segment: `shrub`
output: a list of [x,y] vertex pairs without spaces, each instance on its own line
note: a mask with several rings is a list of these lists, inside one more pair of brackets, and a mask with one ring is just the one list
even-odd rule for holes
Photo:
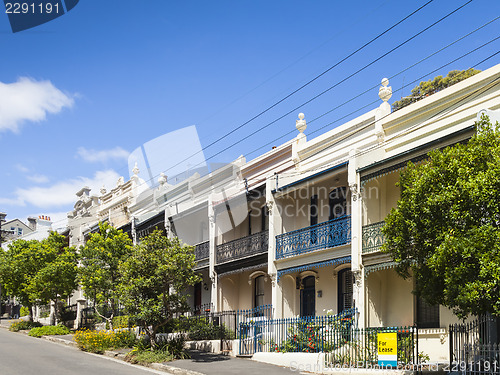
[[174,359],[182,359],[189,358],[189,355],[184,351],[185,338],[181,335],[174,337],[169,339],[163,336],[158,337],[157,342],[157,350],[166,351],[171,354]]
[[144,337],[137,342],[137,344],[131,352],[127,355],[126,360],[135,364],[135,363],[143,365],[153,363],[169,362],[175,359],[181,359],[190,358],[186,351],[185,353],[184,346],[185,341],[184,336],[180,335],[169,339],[164,336],[157,337],[157,346],[155,350],[151,350],[150,344],[149,340]]
[[17,332],[21,330],[29,330],[36,327],[42,327],[42,324],[38,322],[24,321],[20,320],[22,321],[15,321],[9,328],[10,331]]
[[228,338],[234,336],[234,332],[230,330],[223,325],[215,325],[207,319],[203,317],[189,317],[191,318],[181,317],[182,318],[171,319],[161,330],[162,333],[167,333],[180,332],[187,333],[187,340],[210,340],[219,339],[222,337]]
[[120,329],[131,328],[132,326],[131,321],[130,323],[129,316],[127,315],[122,315],[124,316],[119,316],[113,317],[112,321],[113,329]]
[[39,337],[49,335],[65,335],[70,333],[69,329],[68,328],[64,326],[59,325],[57,326],[47,326],[32,328],[29,333],[29,336],[35,337]]
[[137,342],[134,332],[128,330],[106,331],[99,331],[83,329],[76,332],[74,336],[75,341],[80,349],[84,351],[101,354],[106,350],[114,348],[132,347]]
[[20,316],[26,316],[30,315],[30,313],[29,308],[25,306],[21,306],[20,311]]

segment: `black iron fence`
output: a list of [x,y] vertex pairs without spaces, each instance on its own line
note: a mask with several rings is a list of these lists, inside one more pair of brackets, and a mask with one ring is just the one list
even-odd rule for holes
[[267,252],[268,248],[268,230],[257,233],[238,239],[222,244],[216,246],[216,263],[220,264]]
[[449,325],[450,353],[450,371],[457,372],[464,374],[500,374],[500,364],[499,327],[497,318],[490,316],[483,316],[475,320],[467,323]]
[[257,352],[292,352],[325,353],[325,367],[347,366],[352,367],[374,367],[380,365],[380,359],[379,354],[383,351],[379,346],[383,337],[392,337],[395,352],[394,362],[390,365],[394,368],[418,364],[418,331],[416,327],[383,327],[360,329],[356,327],[356,309],[349,309],[337,315],[307,317],[284,319],[272,319],[258,318],[239,325],[239,354],[244,355],[251,355]]
[[62,307],[59,313],[60,315],[60,320],[63,322],[70,322],[76,320],[77,314],[77,304],[72,304],[74,305],[64,306]]

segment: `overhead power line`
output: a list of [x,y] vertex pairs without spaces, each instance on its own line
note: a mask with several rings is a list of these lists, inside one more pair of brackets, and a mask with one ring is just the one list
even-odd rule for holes
[[[165,172],[181,164],[216,144],[263,115],[271,110],[311,84],[359,52],[411,17],[433,2],[435,0],[430,0],[394,24],[351,53],[346,56],[301,86],[274,103],[251,118],[210,143],[199,151],[182,160],[176,164],[163,171]],[[469,0],[469,2],[463,5],[448,15],[450,15],[472,1],[473,0]],[[217,153],[213,156],[219,155]]]

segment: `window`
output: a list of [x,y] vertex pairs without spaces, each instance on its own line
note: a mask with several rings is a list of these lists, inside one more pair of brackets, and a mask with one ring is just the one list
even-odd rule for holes
[[17,233],[20,237],[23,233],[23,229],[21,228],[17,228]]
[[265,277],[263,275],[256,277],[254,280],[254,307],[264,306],[264,289]]
[[269,215],[267,206],[263,206],[261,209],[261,231],[264,231],[269,229],[269,224],[268,217]]
[[353,278],[352,273],[350,269],[344,269],[338,272],[338,314],[345,310],[352,308],[353,292]]
[[329,195],[329,221],[347,214],[346,209],[346,186],[340,187],[332,190]]
[[318,222],[318,195],[313,195],[312,197],[311,195],[310,208],[310,225],[312,226],[317,224]]
[[428,303],[418,296],[416,299],[416,325],[420,328],[439,328],[440,325],[439,320],[440,320],[439,313],[439,304],[433,305]]

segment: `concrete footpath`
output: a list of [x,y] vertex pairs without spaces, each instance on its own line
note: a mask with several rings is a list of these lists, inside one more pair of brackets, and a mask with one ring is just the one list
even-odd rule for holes
[[[286,374],[297,373],[297,371],[292,371],[291,369],[258,362],[253,361],[245,358],[236,358],[220,354],[216,354],[197,351],[190,351],[191,359],[177,360],[165,363],[154,363],[150,367],[170,374],[181,375],[226,375],[239,374],[243,375],[268,374]],[[77,347],[73,339],[73,335],[64,335],[62,336],[44,336],[43,339],[69,346]],[[124,360],[126,355],[129,350],[113,350],[105,352],[104,356],[112,358],[115,360]],[[0,328],[8,329],[14,320],[0,319]]]

